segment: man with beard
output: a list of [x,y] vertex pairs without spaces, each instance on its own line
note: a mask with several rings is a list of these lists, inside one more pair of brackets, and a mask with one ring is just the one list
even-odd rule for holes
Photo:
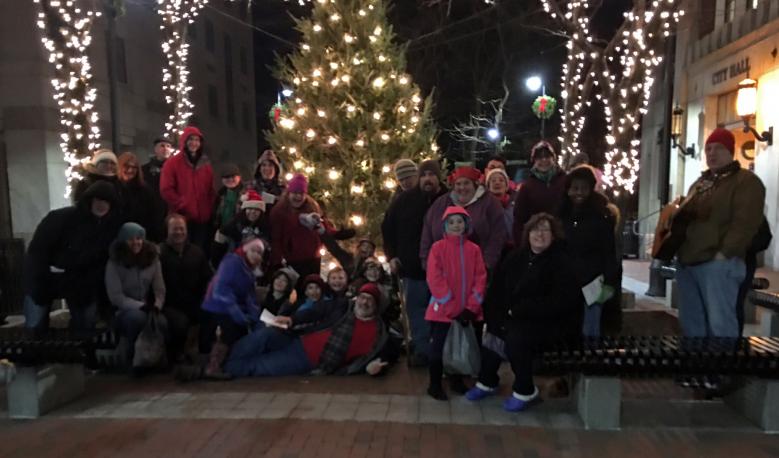
[[385,253],[390,260],[391,272],[400,276],[403,283],[404,302],[410,328],[413,350],[409,357],[409,364],[413,366],[426,366],[429,337],[429,329],[424,317],[430,296],[423,267],[419,256],[421,237],[425,216],[428,209],[437,198],[448,191],[440,180],[441,166],[434,160],[428,160],[420,163],[418,185],[400,194],[390,205],[386,212],[382,227]]

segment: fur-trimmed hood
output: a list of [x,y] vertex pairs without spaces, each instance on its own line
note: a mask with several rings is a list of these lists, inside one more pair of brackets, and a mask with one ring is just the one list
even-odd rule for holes
[[159,250],[156,245],[148,241],[144,240],[142,250],[136,255],[131,253],[126,242],[116,241],[110,246],[110,259],[120,265],[127,268],[137,267],[143,269],[152,265],[159,258]]

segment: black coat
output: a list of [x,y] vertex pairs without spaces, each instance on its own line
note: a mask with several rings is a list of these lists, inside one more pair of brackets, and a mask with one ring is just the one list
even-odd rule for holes
[[444,186],[436,194],[426,193],[419,186],[404,192],[394,198],[386,212],[382,225],[382,231],[385,253],[389,259],[398,258],[402,264],[401,277],[408,277],[419,280],[425,280],[425,273],[419,256],[421,239],[425,216],[429,208],[437,198],[447,192]]
[[164,222],[168,212],[168,208],[167,204],[162,197],[160,193],[160,180],[161,170],[165,161],[159,161],[153,157],[150,161],[142,166],[142,170],[144,181],[150,192],[154,208],[154,223],[156,226],[156,231],[159,235],[160,241],[164,239],[166,231]]
[[580,209],[573,208],[567,199],[561,207],[559,216],[562,222],[566,238],[566,251],[571,259],[580,286],[586,285],[600,275],[604,275],[605,283],[615,288],[619,285],[619,265],[616,253],[615,230],[615,222],[613,214],[607,207],[607,199],[599,193],[593,193],[587,203]]
[[583,298],[570,262],[559,243],[554,243],[550,248],[538,255],[534,254],[528,249],[513,249],[499,265],[495,272],[484,301],[484,311],[485,321],[489,332],[503,338],[508,325],[529,338],[572,337],[581,335],[583,315]]
[[160,259],[166,291],[165,307],[170,307],[183,312],[194,322],[199,313],[200,308],[213,272],[204,253],[198,246],[188,243],[180,255],[170,244],[162,243],[160,249]]
[[[114,205],[109,213],[100,219],[91,213],[91,203],[95,188],[91,187],[82,193],[77,205],[54,210],[48,213],[38,225],[28,247],[24,263],[24,287],[26,294],[30,295],[37,304],[48,305],[56,298],[65,298],[70,307],[82,307],[105,298],[104,271],[108,258],[110,245],[115,238],[121,223]],[[64,271],[64,273],[51,273],[51,266]]]
[[131,183],[125,183],[125,190],[124,209],[123,213],[125,221],[131,221],[139,224],[146,229],[146,238],[151,241],[158,243],[164,239],[163,228],[159,216],[159,211],[152,191],[148,186],[133,182]]

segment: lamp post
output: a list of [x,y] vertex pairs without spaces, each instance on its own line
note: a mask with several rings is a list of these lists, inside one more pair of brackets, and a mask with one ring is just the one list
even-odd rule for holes
[[682,132],[682,127],[684,110],[678,105],[672,110],[671,136],[672,146],[679,149],[683,155],[693,157],[695,156],[695,149],[694,145],[685,147],[677,142],[680,137]]

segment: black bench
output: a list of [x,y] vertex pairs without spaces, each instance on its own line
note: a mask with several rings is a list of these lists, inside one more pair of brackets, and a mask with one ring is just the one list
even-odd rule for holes
[[738,339],[694,339],[677,336],[621,336],[585,340],[574,345],[564,344],[547,348],[539,360],[541,373],[574,373],[579,375],[575,385],[574,396],[579,414],[587,429],[618,429],[620,424],[621,398],[621,378],[629,377],[698,376],[731,376],[735,382],[734,390],[724,398],[727,404],[739,411],[766,431],[779,431],[779,337],[749,337]]
[[773,292],[757,290],[751,290],[748,295],[749,299],[754,305],[762,308],[760,316],[761,334],[779,338],[779,292]]
[[8,409],[10,418],[36,418],[58,406],[79,397],[84,392],[85,382],[85,365],[94,365],[96,352],[100,349],[110,348],[115,345],[116,339],[113,333],[108,331],[97,331],[86,336],[77,336],[68,330],[52,329],[42,332],[19,328],[1,328],[0,333],[0,358],[11,363],[3,365],[7,385]]

